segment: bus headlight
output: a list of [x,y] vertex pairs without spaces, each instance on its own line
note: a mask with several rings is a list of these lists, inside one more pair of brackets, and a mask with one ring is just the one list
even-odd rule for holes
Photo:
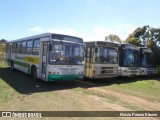
[[56,72],[53,72],[53,74],[56,74]]

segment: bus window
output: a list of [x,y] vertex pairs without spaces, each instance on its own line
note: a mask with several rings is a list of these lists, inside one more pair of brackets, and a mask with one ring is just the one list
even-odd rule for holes
[[25,54],[26,50],[26,42],[22,42],[21,49],[21,53],[24,54]]
[[16,53],[20,53],[21,47],[21,42],[17,42]]
[[32,52],[33,55],[38,55],[39,53],[40,41],[39,39],[35,40],[34,41]]
[[31,40],[27,42],[26,54],[31,54],[32,52],[32,48],[33,40],[32,42]]
[[12,53],[15,53],[16,51],[16,47],[17,43],[16,42],[12,44]]

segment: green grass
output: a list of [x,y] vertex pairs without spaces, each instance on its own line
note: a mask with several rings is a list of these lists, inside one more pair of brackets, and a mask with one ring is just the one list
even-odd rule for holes
[[7,65],[8,64],[4,61],[0,61],[0,67],[6,67]]
[[149,80],[148,80],[138,79],[140,80],[130,82],[126,84],[127,83],[123,84],[114,84],[108,87],[103,87],[105,88],[114,90],[118,92],[127,93],[125,94],[130,94],[144,98],[150,100],[150,101],[155,100],[160,101],[160,81],[158,80],[153,79]]

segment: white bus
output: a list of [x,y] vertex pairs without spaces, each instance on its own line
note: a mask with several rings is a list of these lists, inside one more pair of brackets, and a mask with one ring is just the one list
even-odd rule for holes
[[83,79],[84,72],[84,64],[83,66],[84,60],[83,56],[84,54],[84,46],[83,39],[76,37],[65,35],[49,33],[45,33],[43,34],[37,35],[20,39],[15,40],[7,42],[7,59],[10,65],[12,70],[17,69],[26,73],[32,75],[33,79],[38,79],[38,78],[46,81],[67,80],[74,80]]
[[85,42],[85,77],[90,78],[108,78],[117,77],[118,75],[118,44],[109,42],[101,41],[97,41],[93,42]]
[[140,57],[140,75],[144,76],[149,75],[155,75],[156,73],[156,69],[154,67],[153,58],[153,54],[150,48],[145,47],[141,47],[140,49],[139,47]]
[[139,50],[137,46],[130,44],[120,44],[119,47],[119,76],[134,76],[139,75]]

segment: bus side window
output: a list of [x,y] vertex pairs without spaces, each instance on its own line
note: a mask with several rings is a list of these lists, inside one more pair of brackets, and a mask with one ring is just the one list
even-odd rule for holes
[[26,41],[24,42],[22,42],[21,47],[21,53],[24,54],[25,54],[26,50]]
[[15,41],[12,45],[12,53],[16,53],[16,47],[17,43]]
[[27,54],[32,54],[32,49],[33,41],[31,40],[27,42],[26,53]]
[[17,42],[16,53],[20,53],[21,47],[21,42]]
[[41,40],[38,39],[34,40],[32,52],[33,55],[38,55],[39,53],[40,41]]

